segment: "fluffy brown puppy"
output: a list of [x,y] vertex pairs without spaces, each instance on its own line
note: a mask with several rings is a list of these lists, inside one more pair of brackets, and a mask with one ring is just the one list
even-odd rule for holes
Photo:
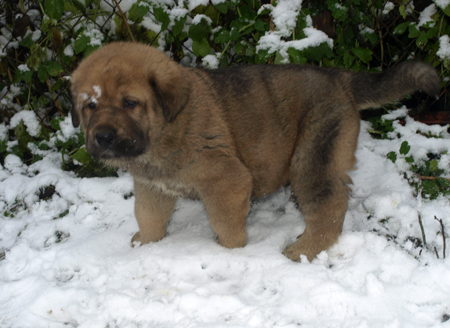
[[113,43],[99,49],[82,62],[72,75],[72,90],[74,102],[73,125],[81,125],[86,138],[86,147],[91,155],[109,165],[125,169],[133,175],[135,187],[135,214],[140,229],[131,240],[143,243],[155,242],[166,236],[166,226],[179,197],[203,200],[211,225],[218,237],[219,244],[229,248],[246,246],[246,218],[249,211],[250,197],[262,197],[289,183],[301,209],[305,216],[306,228],[301,237],[283,252],[289,258],[297,261],[302,253],[312,260],[317,254],[334,244],[341,232],[348,201],[350,180],[347,171],[352,169],[359,130],[359,110],[393,102],[418,89],[434,96],[438,96],[440,80],[435,70],[422,62],[406,62],[382,73],[356,73],[344,70],[294,65],[272,65],[236,66],[222,69],[208,70],[182,67],[154,48],[136,43]]

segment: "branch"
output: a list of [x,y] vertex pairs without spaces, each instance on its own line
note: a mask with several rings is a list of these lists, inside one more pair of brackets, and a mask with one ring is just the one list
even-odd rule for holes
[[418,175],[418,179],[419,178],[422,180],[435,180],[440,178],[443,179],[450,181],[450,178],[441,177],[437,177],[427,176]]
[[129,26],[126,18],[117,1],[118,0],[114,0],[115,3],[121,14],[123,20],[129,33],[131,38],[134,43],[135,41],[135,40],[133,35]]
[[421,216],[422,215],[418,214],[418,218],[421,231],[423,240],[424,247],[426,247],[427,246],[425,233],[424,230],[422,221]]
[[442,219],[438,219],[435,215],[434,217],[436,221],[437,220],[440,224],[441,228],[441,232],[443,240],[443,259],[447,258],[446,257],[446,243],[444,227]]

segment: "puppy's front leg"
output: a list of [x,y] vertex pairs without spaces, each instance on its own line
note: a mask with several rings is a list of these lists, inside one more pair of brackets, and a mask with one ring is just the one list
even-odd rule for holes
[[245,225],[250,206],[250,197],[252,189],[252,179],[250,174],[245,167],[237,165],[230,165],[227,170],[218,170],[220,177],[217,176],[211,177],[205,188],[201,191],[201,197],[207,211],[211,226],[218,238],[218,243],[223,246],[229,248],[245,247],[247,240],[247,235]]
[[142,244],[146,244],[150,242],[155,242],[165,237],[166,233],[167,223],[171,216],[174,210],[177,198],[166,195],[159,192],[150,187],[139,182],[134,179],[135,193],[135,215],[139,226],[139,230],[133,237],[131,243],[138,242]]

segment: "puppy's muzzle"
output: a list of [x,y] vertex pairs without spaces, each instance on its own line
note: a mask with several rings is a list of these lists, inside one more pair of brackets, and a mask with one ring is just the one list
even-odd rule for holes
[[119,130],[113,125],[107,124],[96,125],[89,137],[89,141],[87,143],[87,149],[93,158],[98,159],[108,159],[122,157],[129,157],[138,156],[144,152],[147,144],[147,140],[141,130],[137,129],[127,131],[126,135],[121,134]]
[[111,127],[103,127],[99,129],[98,129],[95,134],[95,139],[97,143],[100,147],[107,148],[111,146],[115,140],[116,138],[116,130]]

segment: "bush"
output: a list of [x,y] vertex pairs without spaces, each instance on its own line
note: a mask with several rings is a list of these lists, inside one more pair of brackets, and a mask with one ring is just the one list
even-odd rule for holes
[[[412,58],[426,61],[438,69],[443,81],[443,92],[440,101],[431,100],[440,110],[448,105],[447,89],[449,77],[449,63],[450,5],[443,8],[438,4],[425,5],[419,0],[400,4],[382,0],[369,1],[355,0],[340,1],[336,0],[306,1],[294,0],[262,1],[250,0],[177,2],[140,0],[122,2],[114,0],[22,0],[18,2],[10,0],[1,4],[0,15],[1,71],[0,88],[1,92],[0,159],[2,165],[6,154],[15,154],[28,164],[39,160],[45,151],[61,151],[63,167],[84,176],[112,174],[90,158],[83,146],[83,136],[79,134],[62,138],[61,125],[71,108],[71,101],[69,92],[70,74],[80,60],[104,44],[117,40],[134,40],[152,45],[168,53],[175,60],[185,65],[212,68],[243,64],[256,64],[309,63],[314,65],[343,67],[358,71],[376,71]],[[426,99],[423,95],[412,98],[422,102]],[[20,116],[15,116],[25,111],[34,113]]]

